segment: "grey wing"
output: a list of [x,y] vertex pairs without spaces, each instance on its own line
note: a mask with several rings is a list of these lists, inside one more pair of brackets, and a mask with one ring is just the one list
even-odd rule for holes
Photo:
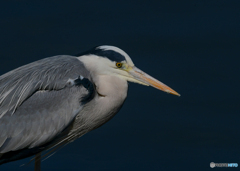
[[81,99],[89,97],[89,92],[85,87],[78,84],[76,87],[73,82],[81,75],[85,78],[91,79],[90,78],[89,72],[85,69],[83,64],[75,57],[67,56],[54,56],[56,57],[47,58],[24,66],[5,74],[0,77],[0,153],[5,153],[10,151],[14,151],[26,148],[31,148],[36,147],[48,142],[63,131],[80,111],[82,107]]

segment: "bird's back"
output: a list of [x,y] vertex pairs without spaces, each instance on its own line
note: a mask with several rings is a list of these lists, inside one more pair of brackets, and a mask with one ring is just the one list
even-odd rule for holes
[[0,164],[10,161],[27,157],[35,154],[45,149],[50,147],[55,143],[62,139],[67,135],[76,116],[82,108],[85,101],[90,99],[85,98],[89,96],[89,92],[83,85],[72,85],[72,81],[77,80],[80,75],[90,81],[90,75],[81,62],[74,57],[68,56],[54,56],[56,57],[47,58],[21,67],[0,76]]

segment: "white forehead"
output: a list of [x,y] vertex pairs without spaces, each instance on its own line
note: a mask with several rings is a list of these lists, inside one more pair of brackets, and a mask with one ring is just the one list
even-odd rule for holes
[[111,50],[116,52],[124,56],[126,60],[129,65],[134,66],[134,65],[131,59],[128,54],[121,49],[117,47],[108,45],[103,45],[96,48],[98,49],[107,50]]

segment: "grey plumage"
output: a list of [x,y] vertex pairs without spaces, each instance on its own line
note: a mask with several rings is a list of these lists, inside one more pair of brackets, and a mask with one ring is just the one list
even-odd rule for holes
[[[82,108],[81,103],[81,99],[88,95],[89,93],[84,86],[69,86],[68,81],[70,79],[77,79],[81,75],[86,78],[91,79],[89,73],[81,62],[74,57],[70,56],[56,56],[31,63],[5,74],[0,77],[0,97],[1,101],[0,105],[1,109],[0,130],[0,153],[6,153],[11,151],[15,151],[26,148],[31,149],[35,147],[39,147],[54,138],[63,131],[67,127]],[[6,162],[3,155],[0,159],[0,163]],[[12,159],[7,158],[8,161]]]
[[1,105],[0,117],[2,117],[5,113],[10,112],[13,114],[18,106],[20,106],[23,101],[36,91],[43,90],[58,90],[63,89],[66,85],[67,80],[71,77],[78,77],[79,72],[79,68],[81,68],[81,75],[87,76],[88,71],[84,70],[84,65],[79,62],[76,58],[69,56],[54,56],[56,57],[46,58],[21,67],[9,72],[5,74],[0,77],[0,107]]

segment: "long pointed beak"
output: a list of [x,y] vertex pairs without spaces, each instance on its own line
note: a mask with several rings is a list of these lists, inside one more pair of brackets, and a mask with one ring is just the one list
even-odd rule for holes
[[132,77],[133,75],[133,78],[137,80],[141,83],[145,85],[149,85],[155,88],[171,94],[179,96],[181,95],[166,85],[159,81],[147,74],[142,71],[136,67],[132,67],[131,71],[130,69],[129,72],[129,73]]

